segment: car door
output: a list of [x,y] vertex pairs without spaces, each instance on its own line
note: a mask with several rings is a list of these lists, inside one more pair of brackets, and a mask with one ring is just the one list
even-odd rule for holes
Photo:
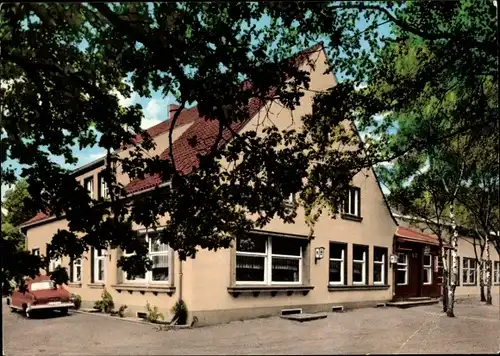
[[14,307],[20,308],[22,304],[21,303],[20,301],[21,293],[20,293],[18,288],[16,288],[13,292],[11,296],[11,305]]

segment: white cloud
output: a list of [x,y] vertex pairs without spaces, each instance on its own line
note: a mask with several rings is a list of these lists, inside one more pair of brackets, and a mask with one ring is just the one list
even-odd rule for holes
[[155,99],[151,99],[146,106],[144,110],[144,117],[141,126],[143,129],[147,129],[161,122],[162,121],[164,121],[159,118],[160,113],[163,109],[161,104],[159,100]]

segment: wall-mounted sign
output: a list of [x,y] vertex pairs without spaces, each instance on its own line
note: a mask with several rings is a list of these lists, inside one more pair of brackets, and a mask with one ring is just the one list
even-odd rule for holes
[[430,255],[430,246],[428,245],[426,245],[423,250],[423,253],[428,255],[429,253]]
[[435,256],[434,267],[434,272],[438,272],[439,270],[439,257],[437,256]]
[[394,254],[393,253],[390,257],[390,263],[392,264],[396,264],[398,260],[398,256]]

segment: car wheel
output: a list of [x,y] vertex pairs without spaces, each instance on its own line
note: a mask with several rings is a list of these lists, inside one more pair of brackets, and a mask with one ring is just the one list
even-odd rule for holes
[[60,308],[61,315],[64,316],[68,315],[68,308],[62,308],[61,310]]

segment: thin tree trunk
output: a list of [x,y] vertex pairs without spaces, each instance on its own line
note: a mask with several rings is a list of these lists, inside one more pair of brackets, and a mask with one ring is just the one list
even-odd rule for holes
[[480,294],[480,300],[481,302],[485,302],[486,301],[485,288],[485,282],[484,284],[485,278],[485,261],[482,259],[480,259],[479,262],[479,274]]
[[[443,289],[442,298],[443,308],[443,312],[447,312],[448,290],[448,281],[449,277],[448,268],[448,260],[446,251],[445,247],[441,245],[441,256],[440,256],[442,264],[442,285]],[[442,241],[441,244],[442,245]]]
[[485,243],[486,261],[486,303],[487,305],[491,305],[492,303],[491,286],[491,268],[492,266],[490,253],[489,238],[488,234],[486,234],[485,239],[486,245]]
[[451,255],[452,263],[450,285],[448,292],[447,310],[446,313],[448,317],[455,317],[454,312],[455,292],[457,284],[458,278],[458,233],[454,209],[455,205],[455,200],[453,199],[450,203],[450,218],[452,225],[451,251]]

